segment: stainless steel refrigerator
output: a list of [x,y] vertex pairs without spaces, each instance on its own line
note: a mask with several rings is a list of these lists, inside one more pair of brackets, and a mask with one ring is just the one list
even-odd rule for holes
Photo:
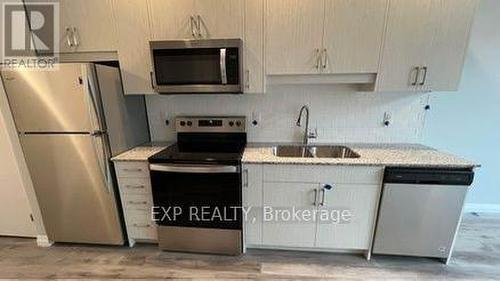
[[111,64],[60,64],[57,70],[43,71],[24,70],[2,71],[2,77],[9,102],[19,134],[21,143],[36,193],[49,239],[56,242],[72,242],[119,245],[124,243],[120,216],[116,201],[114,173],[110,158],[134,146],[149,140],[149,134],[143,97],[125,97],[123,93],[119,69]]

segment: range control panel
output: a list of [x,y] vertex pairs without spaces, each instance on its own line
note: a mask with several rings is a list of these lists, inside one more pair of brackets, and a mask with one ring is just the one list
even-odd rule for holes
[[242,116],[207,117],[186,116],[182,117],[176,117],[176,131],[179,132],[219,132],[223,133],[240,132],[245,132],[246,122],[246,117]]

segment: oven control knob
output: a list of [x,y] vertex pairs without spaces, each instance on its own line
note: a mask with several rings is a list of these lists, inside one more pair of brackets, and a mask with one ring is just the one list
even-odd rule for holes
[[185,121],[181,121],[180,124],[181,126],[185,126],[186,124],[186,122]]
[[240,127],[242,125],[240,121],[237,121],[236,124],[237,127]]
[[233,127],[234,126],[234,122],[232,121],[230,121],[229,124],[229,126]]
[[191,127],[192,125],[192,121],[187,121],[187,125]]

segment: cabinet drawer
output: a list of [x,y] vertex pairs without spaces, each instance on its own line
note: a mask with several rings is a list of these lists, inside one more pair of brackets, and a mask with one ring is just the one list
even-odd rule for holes
[[382,182],[383,172],[383,167],[346,166],[311,165],[265,165],[263,171],[263,182],[304,182],[333,183],[366,184],[379,184]]
[[153,205],[152,198],[150,194],[128,194],[124,193],[126,194],[122,194],[122,199],[123,207],[126,209],[139,210],[143,210],[149,212],[150,212]]
[[138,194],[151,195],[151,183],[149,178],[118,178],[119,188],[121,193],[124,194]]
[[119,178],[130,178],[145,177],[149,178],[149,171],[148,162],[117,162],[115,163],[116,173]]
[[131,238],[136,239],[157,240],[157,228],[155,223],[151,219],[151,215],[149,211],[126,211],[126,222],[128,234]]

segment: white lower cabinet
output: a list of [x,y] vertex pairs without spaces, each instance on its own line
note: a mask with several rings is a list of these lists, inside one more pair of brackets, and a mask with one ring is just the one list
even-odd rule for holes
[[[325,210],[331,214],[331,219],[335,219],[339,219],[338,223],[327,223],[319,222],[318,226],[315,246],[321,248],[364,250],[369,248],[372,235],[373,225],[375,218],[380,191],[380,185],[373,185],[339,184],[333,186],[331,190],[325,192],[324,206],[319,207],[321,210]],[[349,222],[343,221],[338,218],[343,215],[345,219],[349,218]]]
[[254,221],[246,221],[245,242],[248,247],[271,248],[282,248],[330,251],[368,251],[371,244],[377,209],[382,183],[383,167],[341,166],[313,165],[244,165],[244,187],[243,196],[244,206],[252,206],[262,211]]
[[149,174],[148,163],[144,161],[118,161],[114,163],[117,176],[119,190],[125,222],[130,247],[133,247],[136,241],[145,242],[157,242],[157,226],[152,220],[152,214],[151,212],[153,204],[150,175]]
[[316,222],[313,218],[309,221],[295,221],[292,216],[293,212],[298,210],[306,212],[308,211],[312,212],[315,208],[314,203],[318,185],[313,183],[299,183],[265,182],[263,186],[263,234],[262,244],[272,246],[297,247],[314,247],[315,243]]

